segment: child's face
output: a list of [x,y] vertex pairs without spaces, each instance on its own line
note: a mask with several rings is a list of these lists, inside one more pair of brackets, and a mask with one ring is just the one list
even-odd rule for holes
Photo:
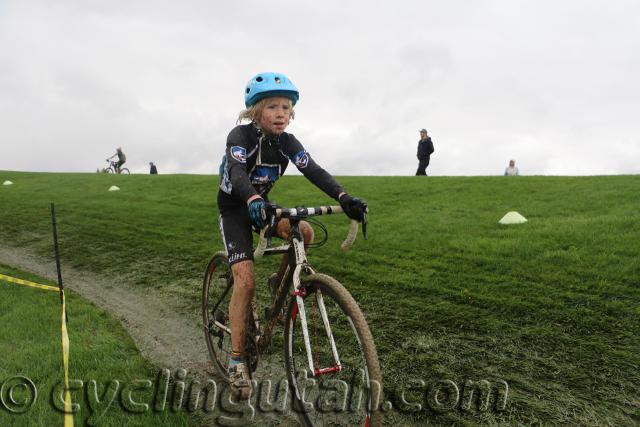
[[267,98],[261,116],[259,120],[259,124],[263,131],[270,134],[278,135],[284,132],[289,123],[291,111],[290,100],[285,97],[270,97],[272,98]]

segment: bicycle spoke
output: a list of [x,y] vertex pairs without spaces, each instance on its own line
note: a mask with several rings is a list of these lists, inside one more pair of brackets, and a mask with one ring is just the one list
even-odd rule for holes
[[[307,348],[304,341],[303,325],[299,316],[300,310],[290,310],[286,332],[286,352],[289,378],[292,383],[292,390],[298,401],[297,409],[304,424],[316,426],[354,426],[367,424],[381,392],[379,368],[369,333],[361,330],[364,319],[354,303],[352,307],[343,300],[342,296],[324,283],[314,281],[306,286],[307,293],[303,300],[309,331],[313,336],[313,370],[309,368]],[[363,341],[367,341],[367,349],[363,349]],[[319,311],[319,315],[314,315],[314,308]],[[354,322],[354,316],[359,318]]]

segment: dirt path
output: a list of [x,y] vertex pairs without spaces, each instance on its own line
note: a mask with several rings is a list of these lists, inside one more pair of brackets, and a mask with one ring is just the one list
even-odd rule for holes
[[[161,368],[168,368],[172,372],[179,368],[185,368],[191,377],[203,382],[209,379],[214,379],[220,388],[223,384],[213,374],[202,332],[201,320],[198,312],[188,316],[179,310],[175,302],[148,292],[141,292],[134,287],[122,283],[108,282],[94,275],[62,266],[64,285],[108,312],[120,321],[131,336],[144,357]],[[0,262],[13,267],[47,278],[56,281],[55,263],[51,260],[38,259],[23,249],[6,247],[0,247]],[[246,419],[227,425],[278,425],[283,426],[297,425],[292,416],[279,416],[275,413],[255,410],[255,417],[252,424]],[[232,417],[229,413],[221,413],[216,410],[205,417],[197,415],[196,421],[203,424],[227,424],[221,416]],[[282,371],[282,364],[275,360],[268,362],[262,360],[260,374],[262,378],[272,377],[274,372]],[[70,319],[70,329],[74,320]],[[235,411],[234,418],[239,414]]]

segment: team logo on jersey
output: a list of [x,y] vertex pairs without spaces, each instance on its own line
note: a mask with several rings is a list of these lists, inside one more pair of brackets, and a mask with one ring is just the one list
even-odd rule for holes
[[294,155],[292,159],[294,164],[299,168],[301,169],[306,168],[309,162],[309,154],[305,151],[303,150]]
[[276,181],[280,176],[280,165],[273,165],[264,164],[260,165],[256,165],[254,169],[250,174],[250,179],[252,183],[257,184],[271,183]]
[[231,156],[236,160],[241,163],[246,163],[246,149],[242,147],[238,146],[232,146],[230,150]]

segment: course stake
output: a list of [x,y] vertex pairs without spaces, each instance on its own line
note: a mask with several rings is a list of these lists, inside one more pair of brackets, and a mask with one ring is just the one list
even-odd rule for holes
[[[62,278],[60,261],[58,240],[55,207],[54,203],[51,203],[51,208],[52,228],[53,234],[54,252],[56,264],[57,273],[57,277],[60,295],[60,301],[63,305],[63,295],[64,291]],[[65,310],[65,317],[68,322],[68,316]]]

